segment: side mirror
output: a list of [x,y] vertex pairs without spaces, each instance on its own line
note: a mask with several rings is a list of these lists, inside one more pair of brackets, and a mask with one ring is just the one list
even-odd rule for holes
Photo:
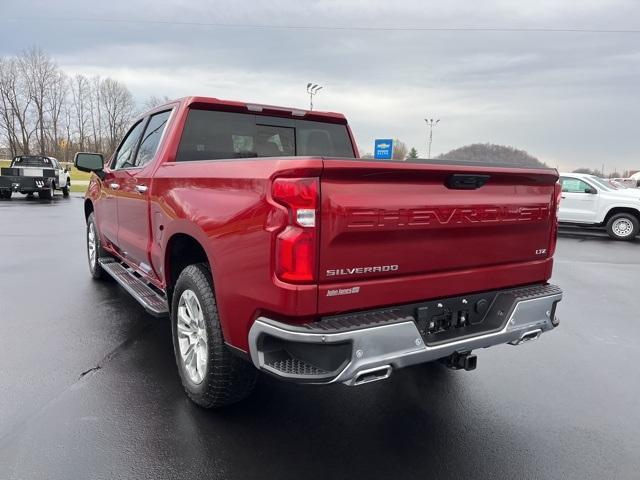
[[79,152],[75,154],[74,160],[74,164],[78,170],[91,173],[91,172],[95,173],[101,178],[103,178],[104,160],[102,155],[97,153]]
[[597,194],[597,190],[595,188],[591,187],[585,189],[585,193],[592,194]]

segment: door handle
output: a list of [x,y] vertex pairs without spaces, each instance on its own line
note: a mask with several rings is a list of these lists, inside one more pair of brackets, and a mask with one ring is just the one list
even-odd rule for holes
[[148,188],[146,185],[136,185],[135,188],[139,193],[143,193],[147,192]]
[[120,187],[121,186],[117,183],[110,183],[109,185],[111,189],[116,190],[118,190]]

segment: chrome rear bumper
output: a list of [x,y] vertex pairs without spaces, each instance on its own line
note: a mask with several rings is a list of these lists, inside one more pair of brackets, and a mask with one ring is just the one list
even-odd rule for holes
[[249,342],[252,361],[256,367],[282,379],[304,383],[324,384],[341,382],[351,386],[388,377],[392,370],[415,364],[429,362],[448,357],[455,353],[460,353],[501,344],[517,345],[538,338],[542,333],[553,329],[558,323],[555,317],[555,307],[562,297],[562,291],[554,285],[537,285],[502,291],[497,295],[510,295],[513,300],[509,312],[501,310],[497,313],[505,316],[499,329],[492,332],[431,345],[425,343],[425,338],[417,327],[415,317],[411,315],[400,316],[389,310],[367,313],[368,317],[351,323],[322,321],[303,325],[289,325],[264,317],[258,318],[250,329]]

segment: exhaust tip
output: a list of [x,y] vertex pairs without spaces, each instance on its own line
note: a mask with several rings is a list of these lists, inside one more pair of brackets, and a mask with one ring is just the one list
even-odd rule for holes
[[356,374],[353,384],[355,386],[382,380],[389,378],[392,372],[392,367],[389,365],[383,365],[385,366],[377,367],[361,371]]
[[538,339],[542,333],[542,329],[536,329],[523,333],[519,339],[512,342],[509,342],[513,345],[518,345]]

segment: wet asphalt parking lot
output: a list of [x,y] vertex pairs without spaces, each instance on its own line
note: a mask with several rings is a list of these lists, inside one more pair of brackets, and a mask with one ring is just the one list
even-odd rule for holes
[[150,317],[113,282],[95,282],[88,276],[81,197],[43,202],[18,195],[0,205],[0,479],[245,478],[511,478],[640,479],[640,376],[637,365],[640,352],[640,238],[631,243],[613,242],[600,233],[564,233],[559,240],[553,281],[564,288],[565,296],[558,309],[561,326],[538,341],[517,347],[503,346],[478,352],[478,368],[475,372],[451,371],[437,365],[424,365],[396,372],[389,380],[359,387],[301,387],[262,377],[251,399],[218,412],[201,410],[184,396],[173,358],[169,322]]

